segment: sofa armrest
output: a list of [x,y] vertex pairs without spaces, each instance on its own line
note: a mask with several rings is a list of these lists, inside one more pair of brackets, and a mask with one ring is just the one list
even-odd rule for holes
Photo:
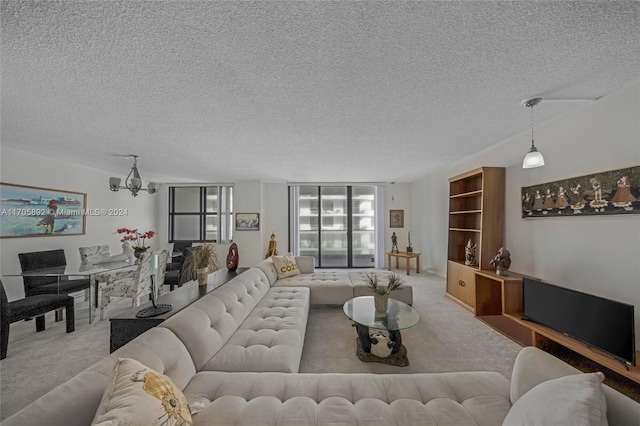
[[301,273],[306,274],[315,272],[315,258],[312,256],[295,256],[296,263]]
[[574,374],[579,374],[580,371],[548,353],[537,348],[529,346],[522,349],[516,357],[512,374],[510,392],[511,403],[514,404],[517,400],[534,387],[543,382],[556,378]]
[[[550,354],[535,347],[526,347],[521,350],[516,359],[513,370],[510,391],[511,404],[513,404],[523,395],[537,385],[548,380],[574,374],[582,374],[578,370]],[[637,420],[640,416],[640,404],[628,397],[606,385],[602,385],[607,405],[607,419],[610,426],[637,425]]]

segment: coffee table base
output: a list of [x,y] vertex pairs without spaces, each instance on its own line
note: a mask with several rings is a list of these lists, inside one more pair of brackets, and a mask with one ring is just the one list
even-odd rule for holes
[[382,358],[372,354],[364,351],[359,336],[356,339],[356,353],[359,359],[363,362],[376,362],[399,367],[404,367],[409,366],[409,361],[407,355],[407,349],[403,344],[397,352],[390,355],[388,357]]

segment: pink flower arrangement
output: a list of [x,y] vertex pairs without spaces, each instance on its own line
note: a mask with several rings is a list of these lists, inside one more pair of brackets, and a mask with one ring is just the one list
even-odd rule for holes
[[123,242],[128,241],[132,243],[132,248],[137,251],[142,251],[146,250],[151,247],[145,246],[146,239],[150,239],[154,237],[155,233],[154,231],[150,230],[144,233],[139,232],[137,229],[122,228],[118,228],[116,232],[118,234],[124,234],[120,241]]

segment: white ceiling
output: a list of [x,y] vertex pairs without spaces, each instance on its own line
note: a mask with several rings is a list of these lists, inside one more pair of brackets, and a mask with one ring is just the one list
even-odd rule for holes
[[[640,76],[640,3],[636,1],[517,2],[387,1],[370,2],[94,1],[2,1],[1,145],[127,175],[131,163],[115,154],[139,153],[142,178],[164,182],[228,182],[251,179],[304,182],[361,182],[410,181],[530,128],[530,110],[520,106],[520,101],[538,94],[546,98],[599,98]],[[534,109],[536,125],[583,104],[544,102]]]

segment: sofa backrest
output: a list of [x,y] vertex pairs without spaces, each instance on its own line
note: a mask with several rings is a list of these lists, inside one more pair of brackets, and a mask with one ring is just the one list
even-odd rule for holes
[[132,358],[160,373],[167,375],[182,391],[196,373],[195,368],[186,347],[182,343],[169,329],[157,327],[147,331],[110,355],[44,395],[2,422],[2,426],[47,425],[90,425],[98,408],[105,389],[111,378],[114,366],[119,358]]
[[295,256],[296,262],[301,273],[306,274],[315,272],[315,258],[312,256]]
[[192,358],[197,371],[201,370],[205,363],[217,353],[265,295],[270,287],[269,280],[262,270],[257,268],[251,268],[174,315],[159,326],[167,328],[174,332],[186,347]]
[[277,274],[276,269],[271,258],[270,257],[257,264],[256,268],[260,269],[263,272],[267,278],[270,286],[273,286],[278,279],[278,275]]

